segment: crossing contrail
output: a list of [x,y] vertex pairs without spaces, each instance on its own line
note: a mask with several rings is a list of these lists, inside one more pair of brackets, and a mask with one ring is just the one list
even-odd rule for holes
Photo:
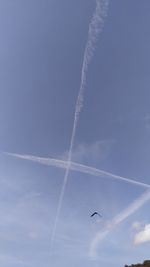
[[98,232],[95,237],[92,241],[90,246],[90,250],[89,255],[90,257],[95,258],[96,256],[96,252],[99,242],[105,238],[106,235],[110,233],[113,229],[115,227],[120,224],[120,223],[124,221],[131,215],[144,205],[146,202],[150,200],[150,189],[149,189],[132,202],[131,204],[115,217],[111,220],[106,228],[101,231]]
[[[111,220],[103,230],[97,233],[96,237],[92,240],[90,248],[90,252],[89,254],[92,258],[96,256],[96,252],[99,242],[113,230],[113,228],[122,222],[131,215],[135,212],[150,199],[150,185],[145,183],[144,183],[134,180],[120,176],[92,167],[77,163],[73,162],[70,162],[70,170],[88,174],[89,175],[91,175],[106,178],[111,178],[117,180],[118,180],[132,184],[138,186],[149,189],[143,194],[138,198],[135,200],[125,209]],[[54,167],[66,169],[67,167],[67,161],[51,158],[46,158],[29,155],[25,155],[12,153],[3,152],[3,154],[21,159],[32,161],[36,163],[48,166],[54,166]]]
[[72,149],[73,149],[76,132],[78,122],[80,113],[83,106],[84,94],[85,89],[86,85],[88,67],[90,63],[94,53],[96,41],[98,36],[99,32],[101,32],[104,24],[104,17],[106,16],[107,12],[108,0],[96,0],[96,8],[90,23],[89,26],[88,37],[84,53],[82,68],[81,73],[81,78],[80,87],[79,91],[75,108],[73,127],[70,144],[68,155],[68,159],[64,178],[59,198],[58,204],[55,221],[51,240],[51,246],[53,246],[53,242],[55,237],[56,229],[59,217],[63,199],[67,182],[71,163],[72,153]]
[[[71,161],[70,164],[70,170],[75,171],[82,173],[86,173],[86,174],[110,179],[110,178],[121,181],[138,186],[145,188],[149,188],[150,190],[150,185],[146,183],[140,182],[133,179],[131,179],[124,177],[108,172],[102,170],[89,166],[74,162]],[[21,159],[32,161],[36,163],[48,166],[52,166],[54,167],[66,169],[68,165],[67,166],[68,162],[63,160],[52,158],[47,158],[39,157],[31,155],[24,155],[20,154],[10,153],[3,152],[4,154],[15,157]]]

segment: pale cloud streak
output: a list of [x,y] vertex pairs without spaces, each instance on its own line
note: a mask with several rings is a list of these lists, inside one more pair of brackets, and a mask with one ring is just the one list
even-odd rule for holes
[[[133,179],[131,179],[117,175],[92,167],[78,163],[72,162],[71,160],[70,165],[70,170],[88,174],[89,175],[110,179],[110,178],[121,181],[131,184],[139,186],[145,188],[150,188],[150,185],[142,182],[137,181]],[[53,158],[49,158],[39,157],[31,155],[26,155],[11,153],[5,153],[3,154],[7,155],[21,159],[27,160],[44,165],[56,167],[66,169],[68,165],[68,161]]]
[[143,225],[139,222],[137,221],[132,224],[132,229],[137,230],[141,229],[141,225]]
[[68,154],[67,163],[66,169],[62,186],[58,202],[58,204],[54,226],[52,234],[51,243],[51,247],[53,246],[53,242],[55,238],[56,229],[62,204],[66,186],[68,179],[72,157],[72,154],[74,143],[77,127],[80,114],[83,106],[84,98],[84,92],[86,87],[87,75],[88,68],[92,58],[94,54],[96,42],[97,40],[98,34],[102,31],[104,23],[104,17],[106,16],[107,12],[108,0],[96,0],[96,8],[91,20],[90,25],[89,23],[88,37],[84,52],[82,68],[81,73],[81,78],[79,91],[76,103],[74,116],[72,133],[71,136],[70,145]]
[[[88,161],[93,162],[100,162],[106,160],[109,156],[111,152],[112,147],[115,141],[110,139],[105,139],[103,140],[99,140],[91,144],[82,143],[76,146],[72,153],[72,161],[79,162],[81,163],[84,162]],[[62,159],[66,160],[68,153],[67,151],[63,156]]]

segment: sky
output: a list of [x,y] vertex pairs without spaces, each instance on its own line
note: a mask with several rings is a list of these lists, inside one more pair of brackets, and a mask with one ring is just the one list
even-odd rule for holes
[[[100,9],[101,13],[97,15],[95,25],[97,32],[89,31],[96,5],[96,0],[29,0],[0,0],[0,9],[0,142],[0,264],[4,267],[49,267],[83,266],[92,267],[107,266],[118,267],[139,262],[149,259],[150,243],[150,215],[149,211],[150,199],[150,166],[149,162],[150,154],[150,107],[149,103],[150,95],[149,87],[150,81],[150,36],[149,32],[150,18],[150,2],[137,0],[110,0],[106,10]],[[82,72],[86,78],[83,95],[83,105],[78,115],[70,160],[68,156],[73,129],[77,98],[81,88]],[[87,68],[84,68],[86,47],[90,40],[90,54],[88,54]],[[94,211],[98,211],[103,217],[89,217]],[[98,0],[97,4],[108,4],[105,0]],[[64,178],[68,169],[67,178],[65,185]],[[60,201],[63,185],[64,190]]]

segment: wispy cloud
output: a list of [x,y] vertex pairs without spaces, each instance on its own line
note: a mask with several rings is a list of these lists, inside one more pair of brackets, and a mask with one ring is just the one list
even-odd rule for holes
[[29,267],[27,266],[31,267],[33,266],[32,264],[28,262],[24,262],[24,260],[20,257],[18,255],[18,257],[8,254],[3,253],[3,255],[1,252],[0,257],[0,263],[2,266],[6,266],[6,262],[8,267],[8,265],[11,266],[25,266]]
[[65,191],[66,186],[71,163],[72,156],[72,152],[74,144],[75,136],[80,113],[83,106],[84,97],[84,93],[86,85],[87,75],[88,68],[94,53],[96,41],[97,41],[98,34],[102,31],[104,23],[104,17],[106,16],[107,12],[108,0],[96,0],[96,8],[93,16],[89,25],[88,37],[84,53],[82,68],[81,73],[81,79],[79,91],[75,108],[74,118],[70,144],[67,163],[66,170],[61,190],[59,198],[55,221],[51,240],[51,245],[53,245],[53,243],[55,236],[57,224],[59,217],[60,212]]
[[145,225],[143,230],[142,230],[137,233],[136,234],[134,238],[134,244],[137,245],[147,242],[150,242],[150,224],[146,224],[148,225]]
[[[108,234],[118,225],[122,222],[126,220],[126,219],[140,208],[148,201],[150,200],[150,190],[145,191],[140,197],[136,199],[125,209],[115,217],[107,224],[106,228],[101,231],[98,232],[95,237],[92,241],[90,246],[90,250],[89,254],[91,258],[95,258],[96,256],[96,252],[100,241],[104,239],[106,236]],[[146,228],[146,231],[147,237],[148,239],[148,234],[150,230],[149,228]],[[140,233],[137,240],[139,240],[142,235]],[[145,238],[145,235],[144,236]]]
[[[139,186],[145,188],[150,188],[150,185],[145,183],[140,182],[133,179],[131,179],[117,175],[92,167],[85,165],[77,163],[71,161],[70,164],[70,170],[88,174],[91,175],[100,177],[105,178],[110,178],[121,181],[131,184]],[[21,159],[32,161],[43,165],[52,166],[60,168],[66,169],[68,165],[68,162],[64,160],[62,160],[51,158],[47,158],[39,157],[31,155],[26,155],[11,153],[4,153],[4,154],[15,157]]]
[[75,244],[80,244],[84,245],[85,243],[81,240],[77,239],[73,238],[75,239],[68,237],[70,236],[64,235],[60,234],[62,235],[57,235],[56,237],[60,242],[60,240],[64,242],[67,242]]
[[[50,206],[46,196],[40,192],[38,186],[36,188],[34,181],[29,181],[25,174],[24,178],[19,175],[18,174],[18,178],[15,173],[8,174],[6,172],[2,175],[5,179],[6,183],[1,182],[1,176],[0,179],[0,247],[2,247],[0,254],[0,266],[37,266],[39,263],[41,266],[41,260],[43,263],[43,258],[42,254],[46,253],[45,261],[47,261],[49,257],[49,237],[51,232],[52,222],[51,215],[53,211]],[[33,263],[37,260],[37,264]]]
[[[100,162],[106,160],[109,156],[111,152],[112,147],[115,141],[110,139],[103,139],[105,140],[100,140],[95,142],[91,144],[82,143],[76,146],[76,147],[72,152],[72,161],[83,163],[81,162]],[[63,156],[62,159],[66,160],[68,153],[67,151]]]
[[132,228],[133,230],[137,230],[141,229],[141,227],[142,223],[137,221],[132,224]]

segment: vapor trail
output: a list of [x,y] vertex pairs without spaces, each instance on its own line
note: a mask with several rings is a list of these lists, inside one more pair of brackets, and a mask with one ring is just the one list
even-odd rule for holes
[[71,163],[73,145],[74,145],[75,136],[78,122],[80,113],[83,106],[84,94],[84,92],[86,84],[88,67],[93,56],[94,50],[95,50],[95,46],[98,35],[98,33],[102,30],[104,22],[104,18],[106,15],[108,3],[108,0],[96,0],[96,8],[89,26],[88,37],[84,53],[83,62],[81,73],[81,80],[80,87],[79,91],[75,108],[73,127],[70,144],[66,169],[64,178],[59,198],[55,221],[51,240],[51,245],[52,247],[55,236],[57,224],[58,221],[61,208],[64,195],[67,182]]
[[[75,171],[76,171],[90,175],[101,177],[110,178],[114,179],[128,183],[139,186],[145,188],[149,188],[150,190],[150,185],[145,183],[144,183],[131,179],[120,176],[92,167],[77,163],[71,161],[70,164],[70,170]],[[60,168],[66,169],[68,165],[68,162],[66,161],[52,158],[48,158],[38,157],[30,155],[23,155],[11,153],[4,153],[4,154],[15,157],[21,159],[32,161],[43,165],[52,166]]]
[[107,227],[101,231],[99,231],[93,240],[92,240],[90,248],[90,254],[89,252],[90,257],[94,258],[96,256],[96,252],[99,242],[105,238],[105,236],[111,232],[113,228],[117,226],[119,224],[124,221],[131,215],[144,205],[146,202],[150,200],[150,189],[145,192],[139,197],[136,199],[125,209],[110,221]]
[[[149,190],[148,190],[138,198],[135,200],[125,209],[111,220],[103,230],[97,233],[96,237],[92,240],[90,248],[90,254],[89,252],[90,257],[94,258],[96,254],[96,250],[100,241],[108,234],[113,230],[113,228],[122,222],[131,215],[135,212],[141,207],[150,199],[150,185],[145,183],[140,182],[133,180],[107,172],[92,167],[77,163],[73,162],[70,162],[70,169],[74,171],[77,171],[82,173],[86,173],[91,175],[109,178],[109,177],[135,185],[140,186],[144,188],[148,188]],[[23,155],[11,153],[8,153],[4,152],[4,154],[15,157],[21,159],[32,161],[36,163],[42,164],[48,166],[52,166],[65,169],[67,168],[67,161],[51,158],[46,158],[38,157],[30,155]]]

